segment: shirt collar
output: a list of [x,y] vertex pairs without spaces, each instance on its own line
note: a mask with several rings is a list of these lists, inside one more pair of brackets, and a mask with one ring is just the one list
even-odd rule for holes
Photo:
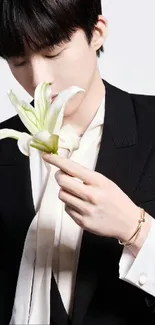
[[105,114],[105,95],[104,98],[103,98],[99,107],[95,115],[95,116],[92,121],[88,127],[86,131],[87,132],[99,126],[102,126],[104,122]]

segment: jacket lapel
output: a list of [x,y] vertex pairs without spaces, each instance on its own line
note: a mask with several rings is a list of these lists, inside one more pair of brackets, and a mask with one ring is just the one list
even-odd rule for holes
[[[0,174],[1,184],[0,188],[1,206],[1,210],[0,214],[1,220],[1,246],[0,251],[2,267],[0,271],[0,280],[1,294],[2,300],[0,305],[5,307],[0,309],[0,323],[9,324],[9,320],[11,316],[15,292],[19,269],[25,238],[30,224],[35,214],[32,196],[32,193],[29,164],[29,159],[20,153],[15,140],[11,139],[5,139],[0,142]],[[2,128],[12,128],[24,132],[26,131],[18,116],[16,116],[7,121],[3,122],[0,126]]]
[[[34,207],[32,197],[32,190],[31,186],[30,169],[29,158],[23,155],[19,150],[17,143],[14,139],[10,139],[8,138],[1,141],[0,142],[0,152],[1,156],[0,161],[0,166],[4,166],[8,167],[11,166],[18,167],[18,170],[22,172],[23,173],[23,177],[26,183],[28,188],[28,192],[24,193],[24,194],[29,196],[32,207],[33,213],[34,211]],[[17,115],[2,123],[1,122],[0,129],[6,128],[9,129],[13,129],[18,131],[20,132],[24,132],[29,133],[29,132],[21,121],[18,115]],[[19,189],[19,193],[20,193],[22,189],[20,187]],[[17,176],[17,180],[18,182],[18,178]]]
[[[11,202],[7,209],[9,210],[9,206],[12,210],[12,213],[8,213],[12,219],[13,216],[17,219],[19,218],[18,222],[19,222],[21,228],[25,228],[25,234],[27,231],[27,229],[35,214],[35,210],[33,202],[32,193],[31,179],[30,172],[30,166],[28,157],[24,156],[19,150],[16,141],[12,139],[5,139],[0,142],[0,152],[1,156],[0,163],[0,171],[3,172],[1,176],[1,180],[4,184],[1,189],[2,195],[9,197]],[[7,128],[11,128],[17,130],[21,132],[28,132],[18,116],[13,117],[13,118],[3,123],[5,129],[5,124],[6,122]],[[7,182],[8,177],[10,181],[8,189]],[[10,222],[13,222],[13,227],[18,225],[14,222],[10,220]],[[21,222],[21,214],[26,217],[22,217],[22,225]],[[17,226],[16,233],[18,230]],[[5,166],[5,168],[2,167]]]
[[[116,183],[134,202],[134,193],[137,184],[142,172],[148,156],[153,145],[144,137],[144,132],[138,132],[136,118],[133,105],[132,100],[130,95],[110,85],[104,81],[106,89],[105,118],[103,132],[99,154],[96,167],[96,171],[104,175]],[[73,325],[80,325],[87,311],[88,307],[92,299],[98,284],[99,264],[101,251],[101,238],[84,231],[77,274],[72,321]]]
[[130,198],[134,200],[134,192],[152,147],[152,144],[144,132],[144,130],[139,130],[139,126],[136,117],[132,100],[130,95],[112,86],[105,82],[106,90],[105,119],[100,151],[97,163],[96,170],[117,184]]

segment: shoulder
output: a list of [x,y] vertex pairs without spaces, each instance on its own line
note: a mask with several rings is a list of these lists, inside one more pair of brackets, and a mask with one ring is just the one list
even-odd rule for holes
[[[24,124],[22,122],[18,115],[16,115],[0,123],[0,129],[6,128],[10,129],[14,129],[21,132],[26,132],[30,133],[29,132],[26,128]],[[30,104],[33,106],[34,106],[34,102],[33,100]]]
[[[120,88],[119,88],[112,84],[109,84],[107,81],[103,80],[102,80],[106,87],[106,92],[108,89],[108,91],[113,97],[118,98],[118,97],[122,100],[124,104],[129,100],[133,101],[132,102],[132,104],[137,113],[142,114],[140,113],[148,114],[149,112],[153,115],[155,116],[155,95],[147,95],[132,93],[130,93]],[[147,111],[146,109],[147,107]]]
[[[121,108],[120,112],[130,108],[130,109],[133,115],[134,114],[136,122],[139,132],[144,132],[149,134],[146,135],[152,134],[152,132],[155,136],[155,95],[148,95],[136,94],[130,93],[117,87],[113,85],[111,85],[105,81],[104,81],[109,94],[113,97],[112,101],[116,103],[117,101],[117,105],[121,106]],[[117,106],[117,110],[119,113],[119,110]]]
[[132,102],[136,119],[137,125],[139,129],[140,130],[149,136],[149,135],[155,139],[155,96],[151,95],[145,95],[129,94],[130,97]]
[[148,115],[149,113],[153,116],[155,117],[155,95],[143,95],[133,94],[129,94],[130,97],[132,101],[133,105],[136,110],[137,113],[139,114],[143,114]]
[[149,113],[153,116],[155,117],[155,95],[138,94],[134,93],[130,93],[113,85],[111,85],[106,82],[113,90],[113,94],[115,94],[115,96],[122,98],[122,101],[124,98],[124,103],[127,102],[127,98],[129,100],[131,100],[134,110],[135,108],[135,113],[149,115]]
[[110,108],[111,112],[115,115],[115,119],[118,120],[118,115],[123,124],[123,118],[125,118],[126,114],[125,112],[127,112],[127,116],[131,115],[133,120],[134,119],[136,123],[138,133],[145,133],[146,137],[150,138],[150,136],[155,138],[155,95],[146,95],[136,94],[130,93],[113,85],[108,83],[107,81],[103,80],[104,85],[105,83],[106,91],[106,97],[108,98],[108,102],[110,106],[113,106],[113,109]]
[[13,129],[23,132],[25,131],[25,127],[21,121],[18,115],[16,115],[0,123],[0,129],[6,128],[11,129]]

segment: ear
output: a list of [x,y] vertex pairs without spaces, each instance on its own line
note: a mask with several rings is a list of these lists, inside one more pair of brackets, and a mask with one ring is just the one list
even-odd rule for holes
[[96,25],[94,30],[92,39],[91,44],[92,47],[97,51],[104,43],[107,37],[108,31],[108,24],[106,19],[101,15],[98,16],[98,21]]

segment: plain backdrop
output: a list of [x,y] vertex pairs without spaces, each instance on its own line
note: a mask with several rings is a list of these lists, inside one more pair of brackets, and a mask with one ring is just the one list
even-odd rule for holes
[[[155,7],[155,0],[103,0],[103,13],[108,20],[109,24],[109,33],[108,38],[104,44],[105,50],[104,54],[99,58],[99,65],[101,73],[101,76],[112,84],[127,91],[134,93],[155,95],[155,41],[154,37],[155,27],[155,21],[154,17]],[[11,74],[9,68],[4,60],[0,59],[0,122],[16,114],[8,98],[7,93],[8,89],[13,89],[19,97],[30,102],[30,97],[15,80]]]

